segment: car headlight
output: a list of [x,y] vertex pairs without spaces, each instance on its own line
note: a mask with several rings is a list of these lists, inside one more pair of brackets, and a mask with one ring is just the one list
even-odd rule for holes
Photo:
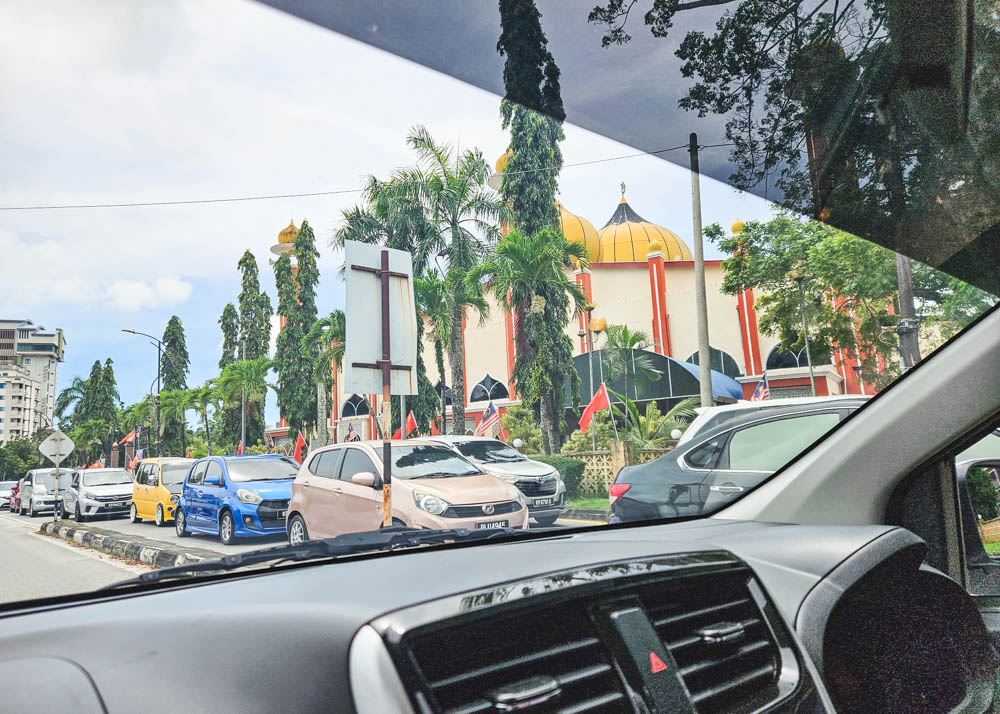
[[96,498],[95,494],[89,491],[84,491],[82,492],[82,496],[83,498],[92,499],[92,500]]
[[446,501],[434,495],[414,490],[413,497],[418,508],[435,515],[439,515],[450,509],[450,504]]
[[169,497],[170,504],[171,503],[176,505],[179,501],[179,496],[175,494]]
[[518,489],[514,487],[515,500],[520,504],[522,508],[527,506],[527,502],[522,492]]
[[260,504],[264,499],[258,494],[245,489],[238,489],[236,493],[237,497],[241,502],[254,505]]

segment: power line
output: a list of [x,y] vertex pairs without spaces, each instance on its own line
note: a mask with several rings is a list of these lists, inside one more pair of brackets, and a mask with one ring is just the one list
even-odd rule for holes
[[[81,209],[148,207],[208,204],[257,201],[337,195],[363,192],[363,188],[353,188],[335,190],[298,193],[183,200],[88,204],[68,204],[9,206],[0,206],[0,211],[27,211]],[[565,164],[562,168],[568,168],[661,154],[677,150],[689,148],[687,144],[648,152],[643,152]],[[557,170],[558,167],[549,166],[509,172],[513,174],[524,174],[545,171]],[[733,144],[702,145],[700,148],[709,148],[735,145]]]

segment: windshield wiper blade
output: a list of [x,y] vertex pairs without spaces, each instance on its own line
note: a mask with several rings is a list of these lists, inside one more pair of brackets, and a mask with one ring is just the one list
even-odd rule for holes
[[230,571],[256,564],[271,562],[275,565],[289,561],[302,561],[340,557],[373,551],[402,549],[423,545],[491,540],[503,537],[519,536],[526,533],[525,529],[508,527],[489,529],[450,529],[434,530],[394,526],[373,531],[343,534],[329,539],[313,540],[300,544],[279,546],[224,556],[218,560],[200,561],[153,571],[105,587],[100,590],[112,590],[151,583],[184,578],[193,574]]

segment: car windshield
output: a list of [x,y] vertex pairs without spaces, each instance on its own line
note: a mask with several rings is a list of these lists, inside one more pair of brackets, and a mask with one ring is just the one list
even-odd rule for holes
[[12,481],[6,481],[4,482],[0,482],[0,492],[9,493],[16,484],[16,482]]
[[161,481],[163,485],[179,485],[183,483],[187,474],[190,469],[190,464],[174,464],[166,463],[161,468]]
[[[497,514],[518,530],[630,525],[722,515],[870,403],[893,401],[895,385],[997,305],[1000,292],[1000,121],[1000,12],[992,2],[963,2],[947,23],[928,23],[896,0],[636,0],[455,2],[127,1],[0,2],[0,89],[10,108],[0,112],[0,287],[0,479],[24,478],[59,459],[88,485],[102,467],[134,474],[136,501],[81,515],[73,530],[96,529],[130,542],[230,552],[211,531],[227,511],[242,549],[287,537],[288,501],[317,482],[366,497],[317,506],[329,523],[307,524],[306,534],[372,529],[384,501],[413,496],[352,476],[376,470],[367,445],[391,439],[395,479],[456,477],[450,514],[419,522],[425,528],[482,521],[486,499],[524,499],[525,511]],[[97,564],[31,572],[45,558],[24,555],[27,598],[95,587]],[[696,409],[787,399],[797,403],[700,419]],[[191,493],[190,539],[131,520],[176,525]],[[429,481],[420,515],[443,506]],[[382,251],[389,263],[388,301],[382,305]],[[815,398],[858,397],[816,410]]]
[[432,478],[442,478],[474,475],[482,473],[480,469],[447,447],[435,445],[399,445],[393,444],[391,448],[393,459],[392,477],[403,479]]
[[130,484],[132,480],[125,470],[115,470],[89,473],[85,471],[82,476],[82,482],[84,486],[96,486],[107,485]]
[[230,479],[235,482],[268,481],[294,479],[298,472],[299,465],[291,459],[285,458],[264,457],[260,458],[246,457],[226,459],[227,470]]
[[454,444],[463,455],[475,461],[491,463],[500,463],[524,461],[525,457],[515,449],[501,442],[485,440],[486,441],[472,441],[458,442]]
[[[35,476],[35,487],[40,487],[49,490],[55,490],[57,483],[57,478],[51,474],[40,474]],[[63,472],[58,478],[58,489],[67,489],[71,484],[72,475],[67,472]]]

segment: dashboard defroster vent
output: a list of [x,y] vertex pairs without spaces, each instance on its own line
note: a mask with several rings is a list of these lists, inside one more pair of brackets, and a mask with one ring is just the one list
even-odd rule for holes
[[526,705],[535,696],[546,712],[582,713],[632,711],[620,677],[584,608],[577,602],[530,610],[520,609],[481,620],[421,633],[408,642],[409,655],[422,676],[432,700],[428,708],[452,714],[503,711],[513,696],[523,691]]

